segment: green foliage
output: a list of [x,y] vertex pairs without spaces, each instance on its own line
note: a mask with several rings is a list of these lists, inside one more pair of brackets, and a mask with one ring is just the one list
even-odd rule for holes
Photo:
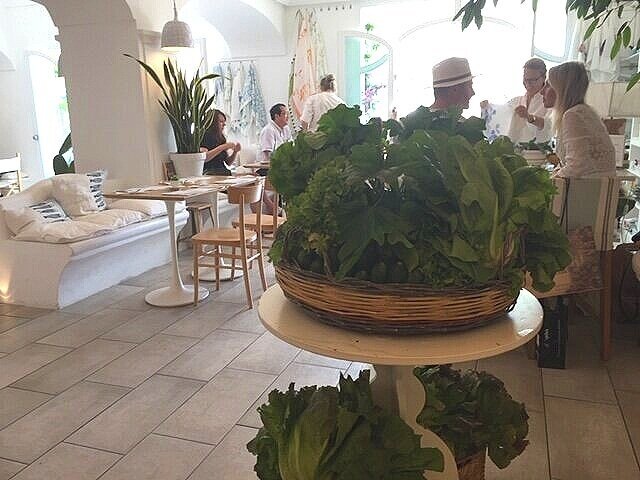
[[152,67],[128,54],[123,54],[138,63],[161,89],[164,97],[159,102],[170,121],[174,134],[177,149],[177,153],[198,153],[205,133],[213,121],[213,113],[212,105],[215,98],[207,94],[203,84],[206,80],[220,77],[216,74],[209,74],[201,77],[199,70],[191,80],[187,80],[185,72],[178,69],[169,58],[163,63],[163,73],[164,83]]
[[527,445],[528,419],[524,404],[514,401],[500,380],[486,372],[468,371],[463,374],[449,366],[427,366],[414,368],[414,374],[422,383],[426,396],[426,404],[417,418],[417,423],[432,431],[442,438],[454,454],[456,461],[460,461],[486,448],[489,456],[496,466],[502,469],[508,466],[512,460],[522,453]]
[[[593,32],[602,27],[610,16],[614,15],[621,19],[625,17],[617,31],[609,38],[605,38],[600,45],[600,51],[603,51],[607,42],[612,45],[609,58],[614,59],[623,48],[630,48],[637,51],[640,47],[640,40],[632,29],[635,24],[635,19],[640,11],[640,0],[566,0],[566,12],[575,12],[578,19],[590,22],[584,36],[584,41],[592,36]],[[455,15],[454,20],[461,19],[461,24],[463,31],[474,21],[479,29],[483,21],[482,11],[486,5],[486,0],[469,0]],[[636,73],[630,80],[627,86],[627,90],[631,89],[640,79],[640,73]],[[537,0],[532,0],[533,11],[537,9]],[[493,0],[493,4],[497,6],[498,0]],[[521,0],[522,4],[526,0]]]
[[374,405],[369,384],[369,371],[363,371],[357,380],[341,376],[338,387],[305,387],[295,391],[293,383],[285,393],[274,389],[269,395],[269,403],[258,408],[263,424],[255,437],[247,446],[248,450],[258,457],[254,469],[261,480],[423,480],[424,470],[443,471],[443,457],[440,451],[434,448],[420,448],[420,438],[398,415],[390,413]]
[[63,155],[70,150],[71,150],[72,146],[71,134],[70,132],[63,142],[59,150],[58,154],[55,155],[53,159],[53,166],[55,175],[70,173],[75,173],[75,169],[74,160],[67,164],[67,162]]
[[342,105],[321,117],[319,131],[314,134],[301,134],[294,143],[281,146],[274,153],[269,174],[273,185],[286,198],[288,220],[279,231],[270,256],[275,263],[282,260],[340,280],[350,277],[381,283],[422,283],[438,288],[482,285],[494,280],[510,281],[514,294],[522,287],[524,270],[531,272],[535,288],[542,291],[552,288],[554,274],[569,264],[568,241],[549,208],[555,189],[546,171],[528,165],[515,152],[512,144],[505,136],[491,143],[481,140],[484,122],[478,118],[460,119],[459,111],[433,112],[423,106],[399,121],[372,119],[366,126],[359,123],[360,110]]

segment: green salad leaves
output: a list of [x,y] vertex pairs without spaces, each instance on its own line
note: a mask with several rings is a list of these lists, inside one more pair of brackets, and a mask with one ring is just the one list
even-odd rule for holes
[[547,171],[527,165],[523,158],[515,154],[513,144],[504,136],[490,143],[483,139],[484,122],[478,118],[462,119],[459,111],[437,112],[421,107],[400,121],[373,119],[365,125],[360,123],[360,108],[341,105],[321,117],[317,133],[300,133],[294,143],[282,145],[273,154],[269,177],[286,201],[288,220],[280,230],[270,254],[275,263],[282,260],[339,280],[353,278],[379,283],[422,283],[436,288],[478,286],[497,280],[510,282],[514,296],[523,284],[525,271],[531,272],[534,289],[545,291],[553,287],[553,276],[570,263],[569,242],[549,208],[555,189]]
[[527,445],[528,419],[524,404],[514,401],[506,390],[504,384],[490,373],[471,370],[463,373],[448,366],[420,366],[414,369],[414,374],[421,382],[425,391],[426,403],[417,418],[417,423],[432,431],[442,438],[452,451],[457,462],[486,449],[489,456],[496,466],[502,469],[507,467],[511,461],[523,452]]
[[364,370],[357,380],[341,376],[338,387],[305,387],[295,391],[293,383],[285,393],[274,389],[269,395],[269,403],[261,406],[259,412],[264,425],[246,448],[257,457],[255,470],[261,480],[423,480],[425,470],[443,471],[443,454],[436,448],[420,448],[420,437],[397,415],[389,413],[373,404],[369,382],[369,370]]

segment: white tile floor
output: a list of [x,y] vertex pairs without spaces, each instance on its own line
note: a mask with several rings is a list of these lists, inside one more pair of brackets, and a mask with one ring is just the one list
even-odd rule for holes
[[[143,295],[169,278],[169,267],[160,267],[57,312],[0,304],[0,480],[133,480],[254,480],[253,459],[244,446],[255,434],[260,421],[255,411],[272,388],[284,388],[293,380],[299,385],[336,383],[340,372],[356,373],[364,365],[321,357],[287,345],[265,331],[253,310],[245,309],[242,281],[226,282],[201,305],[162,310],[145,304]],[[514,397],[526,403],[530,417],[530,447],[503,472],[489,464],[486,479],[557,480],[640,479],[636,450],[640,448],[640,326],[616,325],[613,360],[605,364],[598,359],[596,320],[587,318],[572,320],[567,370],[540,370],[521,350],[478,362],[478,367],[493,372],[503,380]],[[256,295],[260,293],[257,271],[250,274]],[[190,261],[188,254],[180,261],[186,277]]]

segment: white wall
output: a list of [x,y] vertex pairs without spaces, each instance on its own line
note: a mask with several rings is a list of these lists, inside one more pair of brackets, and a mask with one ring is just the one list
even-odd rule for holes
[[40,5],[30,2],[26,4],[22,3],[0,2],[0,28],[6,55],[14,62],[15,70],[0,71],[0,141],[0,157],[13,155],[17,152],[22,153],[23,169],[34,181],[43,177],[43,169],[37,144],[31,137],[37,133],[33,101],[33,96],[27,58],[29,52],[51,53],[60,47],[54,37],[57,31],[46,9]]

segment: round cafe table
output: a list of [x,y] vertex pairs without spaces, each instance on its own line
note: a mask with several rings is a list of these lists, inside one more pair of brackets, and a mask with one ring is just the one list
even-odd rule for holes
[[372,383],[372,391],[377,404],[398,413],[422,438],[422,446],[436,446],[443,452],[445,459],[445,469],[442,473],[428,472],[428,480],[459,480],[453,454],[436,435],[418,425],[415,420],[425,403],[424,389],[413,373],[414,366],[456,363],[491,357],[513,350],[533,339],[542,326],[543,312],[538,300],[528,291],[522,290],[513,310],[488,325],[461,332],[452,333],[398,336],[387,334],[371,334],[343,329],[325,324],[314,318],[302,308],[287,300],[279,286],[275,285],[269,288],[260,299],[258,313],[262,323],[271,333],[288,343],[314,353],[334,358],[372,364],[375,371],[375,379]]

